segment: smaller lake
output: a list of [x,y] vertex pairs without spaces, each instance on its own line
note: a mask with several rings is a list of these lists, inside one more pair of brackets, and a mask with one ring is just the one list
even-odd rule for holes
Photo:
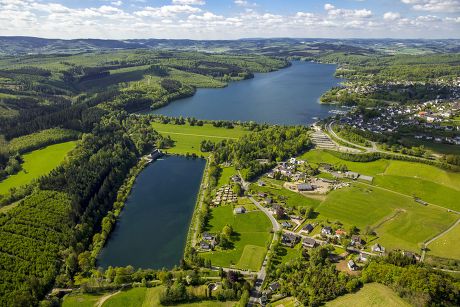
[[115,228],[99,257],[97,264],[105,268],[109,266],[124,266],[131,265],[137,268],[171,268],[178,264],[183,255],[188,229],[194,209],[205,164],[205,159],[188,159],[184,157],[170,156],[165,157],[150,164],[139,174]]
[[180,116],[211,120],[225,120],[265,122],[273,124],[294,125],[304,125],[313,123],[318,118],[324,118],[330,116],[329,111],[335,107],[320,104],[319,99],[324,92],[339,84],[342,80],[334,77],[336,65],[323,64],[308,62],[294,61],[290,67],[269,73],[259,73],[252,79],[230,83],[227,87],[216,89],[198,89],[194,96],[172,102],[166,106],[148,113],[160,114],[176,117]]

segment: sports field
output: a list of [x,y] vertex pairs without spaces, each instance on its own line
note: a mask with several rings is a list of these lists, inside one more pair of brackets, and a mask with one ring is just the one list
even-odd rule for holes
[[410,306],[410,304],[405,301],[401,298],[390,288],[380,284],[374,283],[364,285],[362,289],[357,292],[353,294],[348,294],[344,296],[338,298],[330,302],[326,303],[326,307],[346,306],[363,307],[380,306],[391,307]]
[[0,182],[0,194],[5,194],[12,188],[28,184],[33,180],[45,175],[62,163],[67,155],[76,145],[75,141],[68,142],[52,145],[42,149],[36,150],[22,156],[24,162],[22,165],[22,170],[18,173],[7,178]]
[[175,146],[165,151],[174,154],[193,154],[206,156],[209,154],[201,152],[200,147],[202,140],[209,140],[214,142],[218,142],[227,139],[236,139],[250,132],[239,126],[234,127],[236,128],[231,129],[215,127],[211,124],[205,124],[202,126],[191,126],[188,124],[182,125],[164,124],[155,122],[151,124],[159,133],[166,136],[169,135],[175,142]]
[[225,267],[234,267],[240,269],[247,269],[253,271],[259,270],[264,258],[268,244],[271,238],[270,229],[271,231],[271,224],[268,218],[261,212],[251,212],[234,216],[231,205],[226,205],[212,209],[211,213],[210,226],[209,232],[214,233],[220,233],[226,224],[232,225],[235,235],[231,237],[235,248],[222,251],[214,251],[201,254],[204,259],[210,259],[213,265]]

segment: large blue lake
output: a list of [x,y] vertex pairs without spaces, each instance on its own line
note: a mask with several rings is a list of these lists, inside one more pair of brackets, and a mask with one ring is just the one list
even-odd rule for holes
[[199,119],[218,120],[230,120],[251,121],[290,125],[303,124],[311,124],[317,118],[323,118],[329,116],[329,111],[334,107],[319,104],[319,97],[330,88],[339,84],[341,80],[334,77],[336,65],[323,64],[308,62],[294,61],[290,67],[274,72],[255,75],[253,79],[230,83],[228,87],[216,89],[198,89],[195,95],[191,97],[175,101],[164,107],[148,112],[150,113],[174,116],[195,117]]
[[148,165],[139,175],[117,223],[116,228],[112,233],[106,245],[99,256],[98,265],[103,267],[114,266],[124,266],[131,265],[137,268],[171,268],[179,263],[182,258],[188,229],[193,212],[206,160],[200,159],[190,159],[174,156],[167,156]]

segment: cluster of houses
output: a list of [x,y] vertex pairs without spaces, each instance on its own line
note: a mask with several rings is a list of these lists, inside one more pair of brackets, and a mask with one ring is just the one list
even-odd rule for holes
[[298,160],[295,158],[290,158],[288,161],[279,163],[271,170],[265,175],[270,178],[274,178],[278,175],[291,181],[305,181],[307,177],[304,172],[296,171],[298,165],[302,165],[306,162],[302,160]]
[[229,185],[225,185],[217,190],[216,195],[212,202],[213,206],[218,206],[222,204],[223,203],[233,203],[237,202],[237,196],[233,191]]
[[[368,120],[361,114],[348,113],[340,118],[340,122],[359,129],[370,131],[376,133],[393,132],[398,130],[403,127],[413,126],[418,128],[433,129],[442,132],[460,131],[460,126],[455,125],[442,124],[447,122],[454,116],[460,114],[460,101],[444,101],[440,99],[434,100],[419,104],[381,107],[376,109],[379,115],[371,120]],[[426,140],[433,140],[437,142],[445,142],[453,144],[459,144],[457,138],[447,137],[440,137],[435,139],[426,138]],[[415,138],[425,138],[426,136],[418,134]]]
[[200,243],[199,244],[200,249],[203,251],[208,251],[213,250],[216,245],[218,244],[216,236],[211,234],[207,232],[204,232],[202,235],[202,239]]

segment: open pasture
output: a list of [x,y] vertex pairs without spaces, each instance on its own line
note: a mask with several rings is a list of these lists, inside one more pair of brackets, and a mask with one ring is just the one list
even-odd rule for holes
[[334,222],[339,221],[348,227],[354,225],[364,231],[368,226],[376,231],[378,238],[372,244],[378,242],[390,249],[402,248],[417,251],[420,247],[421,243],[448,228],[457,217],[454,213],[450,213],[441,208],[432,206],[423,206],[415,202],[412,198],[362,184],[356,183],[352,187],[331,192],[326,199],[316,210],[320,213],[318,219]]
[[270,232],[271,228],[271,224],[268,218],[261,212],[250,212],[245,214],[233,215],[232,206],[227,205],[212,209],[209,230],[212,233],[220,233],[223,227],[228,224],[232,226],[235,234],[231,237],[235,248],[229,250],[215,251],[200,254],[204,259],[210,259],[213,265],[225,267],[233,267],[241,269],[246,269],[254,271],[259,270],[266,252],[266,248],[271,236]]
[[349,306],[361,307],[382,306],[391,307],[410,306],[410,304],[405,301],[396,294],[393,290],[386,286],[375,283],[364,285],[362,289],[355,293],[345,295],[327,303],[324,305],[328,307]]
[[75,141],[68,142],[52,145],[42,149],[36,150],[24,155],[23,156],[24,163],[22,165],[22,170],[18,173],[7,178],[0,182],[0,194],[5,194],[12,188],[20,187],[29,183],[33,180],[47,174],[62,163],[67,155],[76,145]]
[[459,224],[448,232],[431,243],[428,247],[429,251],[428,254],[440,257],[447,258],[452,258],[460,261],[460,249],[458,246],[460,235],[460,224]]
[[217,142],[228,139],[236,139],[250,132],[239,126],[234,127],[236,128],[231,129],[215,127],[211,124],[205,124],[202,126],[190,126],[189,124],[181,125],[165,124],[154,122],[152,124],[153,128],[161,134],[166,136],[169,135],[175,142],[175,146],[166,150],[166,151],[173,154],[195,154],[199,156],[205,156],[209,154],[201,152],[200,148],[202,140],[210,140],[214,142]]

